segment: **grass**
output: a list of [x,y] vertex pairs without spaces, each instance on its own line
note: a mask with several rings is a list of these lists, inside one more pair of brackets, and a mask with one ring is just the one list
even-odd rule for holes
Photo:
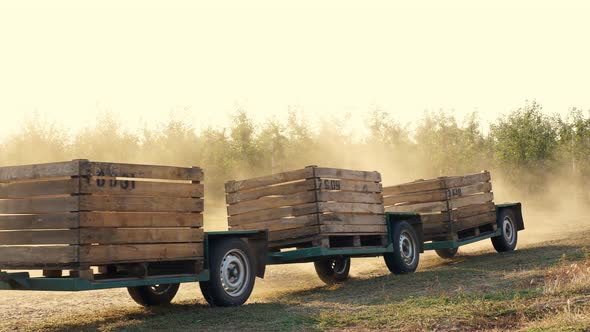
[[[568,239],[530,245],[509,253],[497,254],[488,249],[459,255],[455,260],[446,261],[430,256],[423,260],[420,270],[415,274],[399,276],[390,275],[382,265],[374,265],[375,260],[353,260],[353,267],[358,265],[363,270],[345,284],[327,287],[315,282],[302,280],[310,276],[309,271],[299,274],[297,265],[274,276],[272,268],[268,276],[270,280],[263,282],[249,303],[239,308],[209,308],[200,297],[181,299],[168,306],[148,309],[125,303],[102,307],[92,310],[58,313],[35,319],[25,316],[5,318],[5,329],[61,331],[65,330],[88,331],[199,330],[281,331],[322,330],[426,330],[463,331],[467,330],[498,331],[512,330],[533,331],[590,331],[590,252],[585,248],[590,247],[590,232],[571,235]],[[103,300],[96,299],[97,306]],[[365,262],[369,267],[360,266]]]

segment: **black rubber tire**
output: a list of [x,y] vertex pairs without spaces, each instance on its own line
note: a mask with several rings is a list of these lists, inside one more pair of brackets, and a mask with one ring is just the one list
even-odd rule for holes
[[341,283],[347,280],[349,276],[351,261],[350,257],[338,257],[334,258],[328,258],[319,260],[314,262],[315,269],[318,276],[322,281],[328,285],[336,284]]
[[[407,222],[403,221],[394,224],[393,234],[394,244],[394,253],[384,253],[384,259],[389,271],[395,274],[401,274],[412,273],[416,270],[419,263],[419,245],[418,243],[419,239],[413,227]],[[402,249],[400,245],[400,242],[402,234],[405,236],[410,238],[412,242],[409,246],[404,246],[406,254],[414,258],[410,261],[405,260],[402,254]],[[408,254],[408,250],[411,246],[412,253]]]
[[[508,209],[501,209],[499,213],[498,219],[499,221],[498,226],[501,230],[501,234],[495,237],[492,237],[491,240],[494,247],[497,252],[502,252],[513,251],[516,247],[518,239],[518,235],[517,226],[515,220],[516,220],[512,210]],[[506,225],[507,222],[510,225]]]
[[137,303],[145,307],[161,305],[165,305],[170,303],[177,293],[179,288],[179,283],[172,284],[168,284],[149,286],[128,287],[128,292],[132,299]]
[[458,251],[458,248],[446,248],[444,249],[435,249],[436,254],[440,257],[444,259],[450,259],[454,258]]
[[[228,238],[216,242],[210,247],[209,256],[210,277],[209,281],[199,283],[203,295],[207,302],[212,306],[227,307],[243,305],[248,299],[254,287],[256,275],[254,267],[253,257],[249,247],[244,241],[238,238]],[[244,266],[246,273],[244,282],[239,294],[231,295],[224,287],[222,280],[221,268],[225,255],[233,250],[237,250],[241,252]]]

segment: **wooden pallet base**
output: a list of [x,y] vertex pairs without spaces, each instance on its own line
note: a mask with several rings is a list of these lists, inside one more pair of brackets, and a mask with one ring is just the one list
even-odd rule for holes
[[323,234],[318,236],[302,238],[277,241],[269,243],[269,248],[276,250],[279,249],[296,247],[297,248],[322,247],[334,249],[337,248],[349,248],[368,247],[387,246],[387,236],[384,234]]
[[43,276],[49,278],[59,278],[67,276],[89,280],[124,277],[145,277],[161,275],[186,274],[197,274],[203,271],[204,265],[204,258],[197,259],[170,261],[127,263],[121,264],[100,265],[95,269],[90,266],[67,266],[55,267],[48,269],[42,269]]
[[461,241],[466,240],[470,238],[494,232],[496,231],[497,227],[496,222],[470,228],[449,234],[442,234],[439,236],[432,236],[432,241],[446,241],[450,240],[457,241]]

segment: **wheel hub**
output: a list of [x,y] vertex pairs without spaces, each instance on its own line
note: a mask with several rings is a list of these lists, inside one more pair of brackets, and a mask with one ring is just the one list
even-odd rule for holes
[[416,250],[413,238],[411,236],[407,231],[403,231],[400,235],[399,246],[400,244],[400,253],[403,260],[406,265],[412,265],[416,258]]
[[506,241],[507,242],[511,244],[513,243],[515,235],[514,228],[512,221],[508,216],[506,216],[503,221],[503,225],[502,225],[504,237]]
[[346,258],[337,258],[333,260],[332,261],[331,266],[334,273],[338,274],[342,274],[346,270],[348,262]]
[[169,284],[161,284],[163,285],[158,284],[156,285],[154,285],[150,286],[150,288],[151,292],[157,295],[162,295],[164,294],[170,289],[171,285]]
[[245,254],[241,250],[233,249],[226,253],[226,254],[222,260],[220,267],[220,277],[223,288],[228,295],[235,297],[240,296],[245,291],[247,282],[249,278],[249,273],[247,266],[247,259]]

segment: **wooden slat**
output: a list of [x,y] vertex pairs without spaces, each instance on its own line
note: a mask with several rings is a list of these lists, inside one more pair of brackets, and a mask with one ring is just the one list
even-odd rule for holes
[[304,192],[282,196],[272,197],[265,197],[252,201],[241,202],[228,206],[227,210],[229,215],[234,215],[261,210],[276,208],[287,206],[299,205],[314,202],[316,199],[316,193],[312,191]]
[[446,211],[448,210],[446,201],[438,202],[422,203],[402,205],[387,206],[385,210],[388,212],[431,212]]
[[318,192],[318,201],[322,201],[326,202],[330,201],[339,202],[364,203],[380,204],[383,203],[383,198],[381,194],[375,193],[344,192],[335,192],[332,191],[328,192]]
[[8,231],[0,231],[0,245],[29,245],[72,244],[78,244],[78,230],[67,230],[38,230],[32,231],[28,230]]
[[296,182],[292,182],[280,185],[262,187],[251,190],[233,192],[226,195],[226,202],[229,204],[233,204],[245,201],[249,201],[258,199],[262,197],[276,195],[288,195],[315,189],[315,183],[314,179],[308,179],[308,180]]
[[231,193],[242,190],[246,190],[255,188],[260,187],[272,185],[285,182],[295,181],[310,178],[312,177],[312,168],[306,168],[304,169],[281,173],[238,181],[230,181],[225,183],[225,187],[226,193]]
[[422,221],[424,225],[431,223],[447,222],[447,224],[450,220],[449,213],[447,212],[442,212],[444,213],[424,214],[420,214],[421,218]]
[[202,169],[195,167],[190,168],[184,167],[179,167],[152,165],[130,164],[102,162],[86,161],[81,161],[80,168],[80,174],[83,175],[113,177],[130,177],[150,179],[198,181],[203,181],[203,173]]
[[80,192],[88,194],[113,195],[144,196],[171,197],[203,197],[204,191],[204,185],[197,183],[172,183],[156,182],[134,181],[111,179],[98,179],[93,177],[89,177],[82,180],[80,184]]
[[287,217],[274,220],[259,222],[249,223],[236,225],[231,227],[232,230],[262,230],[277,231],[281,230],[292,229],[309,226],[318,225],[318,217],[316,213],[311,215],[307,215],[296,217]]
[[40,229],[54,229],[77,228],[79,225],[79,215],[76,213],[65,213],[63,214],[28,215],[0,216],[0,230],[17,230]]
[[455,198],[449,200],[449,207],[452,209],[458,208],[470,205],[479,204],[483,204],[488,202],[493,201],[493,193],[489,192],[486,193],[474,195]]
[[462,187],[451,188],[447,189],[447,196],[450,198],[460,197],[485,192],[490,192],[492,187],[490,182],[482,182],[471,185]]
[[320,231],[319,226],[306,226],[308,227],[303,227],[295,229],[291,229],[279,231],[269,232],[268,237],[270,241],[278,241],[303,237],[306,237],[314,235],[318,235]]
[[0,183],[0,199],[15,198],[22,198],[39,196],[62,195],[67,195],[74,194],[79,192],[79,179],[59,179],[61,180],[49,181],[21,182],[5,183]]
[[384,214],[384,208],[382,204],[355,203],[329,202],[320,202],[318,205],[320,212],[343,213],[348,213],[371,214]]
[[420,180],[413,182],[401,184],[393,186],[388,186],[383,188],[383,195],[386,196],[403,194],[419,192],[428,191],[432,191],[442,189],[444,189],[444,179],[434,179],[432,180]]
[[459,231],[492,223],[495,224],[496,220],[496,215],[495,211],[491,211],[486,213],[464,218],[457,220],[459,221],[454,221],[454,230],[458,232]]
[[40,164],[16,166],[0,167],[0,182],[18,181],[35,179],[79,176],[79,161],[75,160],[74,161]]
[[348,191],[357,192],[376,193],[380,193],[383,189],[381,183],[362,181],[343,180],[337,179],[326,179],[316,178],[316,188],[323,190],[329,190]]
[[146,244],[124,245],[92,245],[80,246],[80,262],[88,265],[141,261],[161,261],[170,260],[193,259],[203,256],[203,243],[184,243],[182,244]]
[[327,225],[336,225],[340,224],[357,225],[385,225],[385,216],[376,214],[374,215],[343,214],[341,213],[332,213],[330,214],[323,214],[319,215],[320,220],[320,224]]
[[153,243],[172,243],[195,242],[203,242],[203,229],[187,228],[188,229],[177,228],[99,228],[79,229],[80,244],[91,244],[96,243],[101,244],[130,244]]
[[80,214],[80,220],[79,225],[83,228],[93,228],[116,227],[130,228],[139,227],[203,227],[203,215],[199,213],[163,213],[119,212],[114,213],[108,212],[84,212]]
[[481,214],[492,211],[495,211],[495,206],[493,202],[486,202],[488,203],[470,205],[456,209],[451,211],[450,214],[452,220],[457,220],[461,218],[470,217],[476,215]]
[[315,170],[315,177],[324,178],[329,178],[347,180],[362,181],[377,182],[381,182],[381,176],[379,172],[373,171],[370,172],[366,171],[362,171],[342,169],[332,168],[317,167]]
[[246,223],[259,222],[292,216],[298,216],[316,213],[318,212],[318,205],[315,203],[304,204],[304,205],[284,207],[272,209],[255,211],[232,216],[228,216],[228,222],[230,226],[232,226]]
[[66,197],[38,198],[0,200],[0,214],[29,214],[52,213],[76,211],[78,210],[79,197],[69,196]]
[[490,172],[486,171],[479,173],[466,175],[462,176],[448,177],[445,178],[445,183],[447,188],[457,187],[461,187],[465,186],[472,185],[479,182],[487,182],[491,180]]
[[78,246],[30,246],[28,247],[0,246],[0,268],[9,268],[13,266],[38,266],[46,264],[62,264],[75,263],[78,259]]
[[404,194],[384,197],[384,205],[394,205],[398,203],[424,203],[438,201],[443,201],[447,199],[447,193],[443,190],[439,190],[435,191],[431,191],[425,192]]
[[97,196],[92,195],[88,196],[80,196],[80,211],[110,211],[133,212],[199,212],[203,211],[203,199],[191,198],[152,197],[107,196]]
[[322,234],[327,233],[372,233],[385,234],[387,231],[387,227],[384,225],[320,225],[320,230]]

